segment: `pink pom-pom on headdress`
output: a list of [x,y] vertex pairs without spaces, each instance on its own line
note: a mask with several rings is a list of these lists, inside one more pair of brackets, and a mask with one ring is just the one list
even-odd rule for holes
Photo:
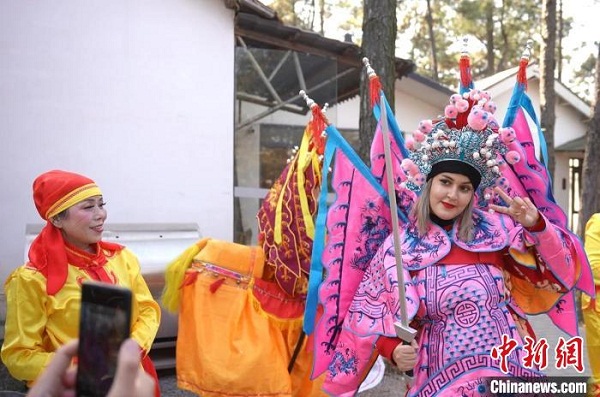
[[489,116],[487,112],[483,110],[480,106],[474,106],[471,111],[467,118],[467,123],[472,129],[476,131],[480,131],[484,129],[487,125]]
[[489,101],[491,100],[491,96],[489,92],[487,91],[480,91],[480,99],[487,101]]
[[520,155],[517,151],[511,150],[512,151],[508,151],[505,155],[505,158],[508,163],[512,165],[520,161]]
[[483,104],[483,109],[487,111],[492,114],[493,114],[496,112],[497,108],[496,104],[492,101],[488,101],[490,100],[486,101],[484,105]]
[[425,133],[419,130],[415,130],[412,135],[415,142],[423,142],[426,138]]
[[452,104],[445,106],[445,112],[444,110],[445,117],[452,119],[454,119],[456,118],[458,114],[458,110],[456,106]]
[[420,187],[421,186],[425,183],[426,179],[425,175],[422,173],[418,173],[418,174],[414,176],[413,182],[418,186]]
[[503,143],[507,145],[514,141],[516,138],[516,134],[513,128],[511,127],[507,127],[509,128],[500,128],[499,131],[500,138]]
[[451,104],[455,104],[459,101],[462,100],[462,96],[459,94],[452,94],[450,97],[449,101]]
[[404,172],[407,176],[415,176],[418,172],[419,174],[419,169],[417,165],[414,162],[414,161],[408,158],[404,158],[401,163],[401,167]]
[[418,130],[425,134],[426,134],[430,133],[433,128],[433,125],[432,120],[422,120],[419,124]]
[[482,98],[481,93],[482,93],[481,90],[477,89],[472,89],[469,93],[469,98],[475,102],[477,102]]
[[469,102],[465,99],[459,99],[456,103],[455,105],[458,111],[458,112],[462,113],[466,112],[469,108]]

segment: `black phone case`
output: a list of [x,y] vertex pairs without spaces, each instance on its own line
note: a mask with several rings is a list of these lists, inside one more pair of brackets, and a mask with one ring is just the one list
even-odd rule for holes
[[132,294],[129,289],[109,284],[93,282],[87,282],[82,285],[82,293],[79,332],[79,342],[77,380],[77,397],[105,397],[109,390],[115,374],[119,349],[122,342],[130,336],[131,310]]

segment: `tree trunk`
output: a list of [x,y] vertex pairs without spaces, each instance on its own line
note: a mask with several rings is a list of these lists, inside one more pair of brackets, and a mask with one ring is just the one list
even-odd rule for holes
[[547,143],[548,151],[548,170],[552,181],[555,167],[554,150],[555,109],[554,71],[555,67],[556,29],[556,0],[544,0],[542,14],[543,19],[542,26],[542,52],[540,82],[541,126]]
[[[396,5],[395,0],[364,0],[363,7],[364,14],[363,23],[362,54],[368,58],[373,68],[380,78],[386,96],[392,108],[394,108],[394,84],[396,79],[395,62],[395,43],[397,30]],[[366,164],[370,164],[370,149],[376,126],[370,105],[368,79],[365,73],[361,73],[360,98],[361,96],[359,129],[360,143],[359,154]]]
[[494,20],[493,16],[494,12],[494,6],[493,1],[487,1],[485,6],[486,26],[487,55],[487,61],[486,76],[490,76],[496,73],[495,58],[494,51],[495,47],[494,32]]
[[320,0],[319,3],[320,26],[320,34],[323,35],[324,35],[324,29],[325,9],[325,0]]
[[427,10],[426,19],[428,28],[430,45],[431,51],[432,73],[432,77],[434,81],[439,81],[438,62],[437,57],[437,53],[435,37],[433,26],[433,12],[431,6],[431,0],[427,0]]
[[562,81],[563,57],[562,45],[563,39],[564,29],[563,8],[563,4],[562,0],[558,0],[558,15],[557,20],[558,24],[557,51],[557,77],[558,81]]
[[595,82],[595,103],[591,121],[588,127],[583,165],[582,180],[583,189],[582,196],[582,206],[579,217],[579,225],[578,234],[583,238],[585,225],[593,214],[600,211],[600,171],[600,137],[600,45],[598,45],[598,55],[596,59]]

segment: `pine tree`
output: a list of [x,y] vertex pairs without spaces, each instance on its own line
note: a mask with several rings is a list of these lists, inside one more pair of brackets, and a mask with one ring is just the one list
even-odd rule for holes
[[597,54],[595,68],[595,103],[591,120],[589,124],[586,140],[585,152],[583,166],[583,180],[582,207],[580,214],[578,235],[583,236],[585,225],[593,213],[600,212],[600,172],[597,171],[600,169],[600,46],[597,42]]

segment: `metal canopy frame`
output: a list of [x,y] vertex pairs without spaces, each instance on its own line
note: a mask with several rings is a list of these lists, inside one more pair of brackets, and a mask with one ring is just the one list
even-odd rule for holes
[[[236,91],[236,100],[248,102],[264,106],[266,110],[245,120],[237,120],[235,130],[240,131],[280,110],[302,115],[308,113],[309,109],[298,93],[302,89],[320,105],[339,103],[358,95],[362,68],[362,53],[360,47],[354,43],[326,38],[317,33],[286,25],[275,19],[269,19],[245,12],[237,12],[235,23],[235,38],[237,47],[243,52],[254,74],[250,90],[244,91]],[[281,51],[281,57],[268,67],[268,72],[253,54],[253,49],[276,50]],[[396,58],[396,72],[399,79],[414,71],[415,66],[412,61]],[[321,63],[329,59],[336,64],[336,71],[319,77]],[[297,92],[291,93],[288,82],[294,80],[297,84]],[[333,83],[337,88],[332,96],[330,89]],[[260,85],[261,89],[251,90]],[[314,62],[309,58],[314,56]],[[289,67],[290,61],[293,66]]]

